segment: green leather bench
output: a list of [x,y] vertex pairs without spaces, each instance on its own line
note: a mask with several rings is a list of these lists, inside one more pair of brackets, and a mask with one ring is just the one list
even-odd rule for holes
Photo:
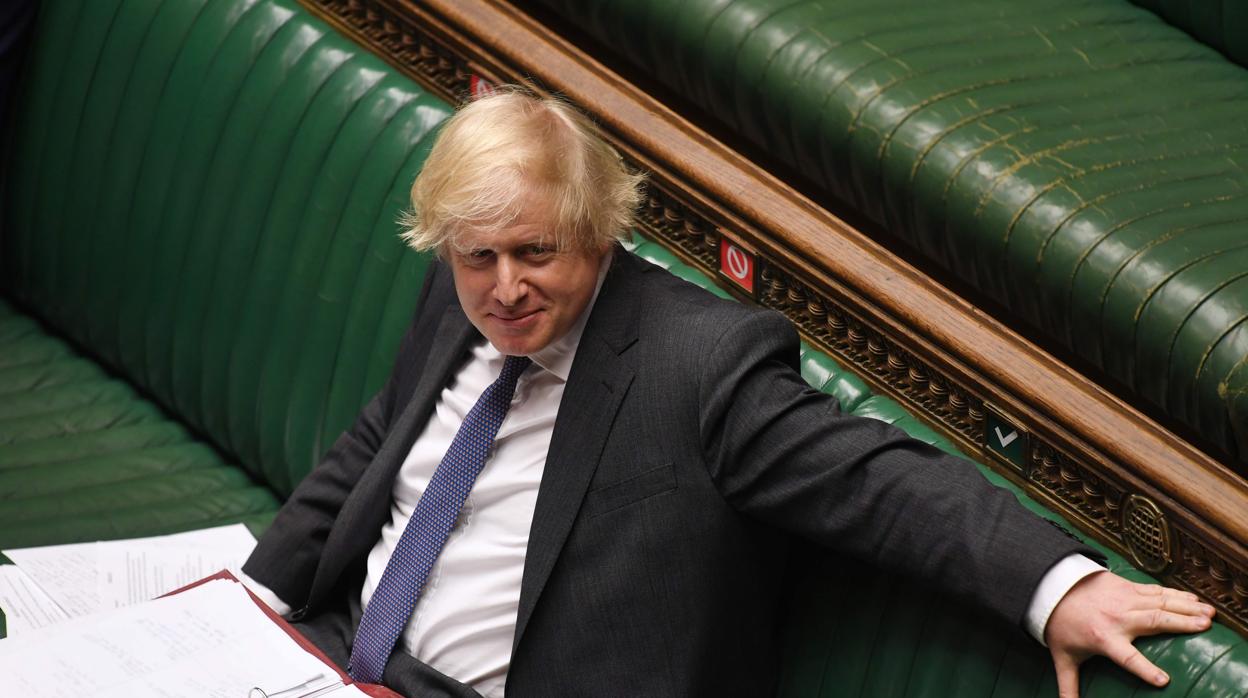
[[963,3],[920,0],[685,0],[543,0],[533,3],[600,43],[595,50],[677,94],[704,121],[739,141],[835,211],[866,220],[918,252],[929,265],[1002,309],[997,316],[1082,360],[1133,403],[1149,406],[1217,457],[1248,474],[1248,120],[1248,70],[1217,51],[1244,62],[1248,45],[1248,8],[1234,0],[1139,0],[1210,42],[1210,46],[1126,0],[977,0]]
[[1248,66],[1248,13],[1248,6],[1238,0],[1130,0],[1136,5],[1149,9],[1173,25],[1182,29],[1241,65]]
[[[285,497],[384,379],[413,308],[428,260],[401,247],[394,222],[437,126],[451,109],[310,16],[291,0],[46,0],[20,99],[14,151],[8,161],[0,255],[5,300],[0,305],[0,548],[152,535],[240,521],[261,533]],[[1025,636],[910,582],[823,551],[801,549],[792,559],[781,694],[796,696],[967,696],[1056,694],[1046,652]],[[1143,650],[1174,677],[1166,695],[1230,695],[1248,686],[1248,650],[1243,639],[1220,625],[1198,637],[1146,639]],[[852,412],[894,423],[917,437],[952,452],[950,443],[817,351],[803,347],[802,375]],[[1087,668],[1088,696],[1128,695],[1142,686],[1102,661]],[[636,238],[636,253],[711,291],[727,295],[657,244]],[[1119,556],[1109,555],[1115,569],[1142,580]],[[1012,486],[983,468],[1000,487]]]
[[394,217],[447,108],[288,2],[92,2],[45,2],[20,113],[9,187],[3,261],[9,305],[3,309],[3,421],[0,427],[0,544],[6,547],[91,538],[133,536],[236,520],[266,521],[385,377],[423,276],[426,259],[402,253],[394,238]]

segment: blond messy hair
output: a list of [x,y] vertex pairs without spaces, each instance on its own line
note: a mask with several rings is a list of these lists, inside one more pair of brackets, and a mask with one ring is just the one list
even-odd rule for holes
[[445,123],[411,190],[411,210],[401,216],[402,240],[418,251],[462,250],[458,245],[459,236],[467,231],[496,229],[506,226],[519,215],[526,202],[536,200],[547,205],[554,247],[561,250],[601,248],[628,235],[639,200],[643,176],[629,171],[618,153],[605,142],[598,127],[587,117],[560,99],[534,96],[521,88],[505,87],[465,105]]

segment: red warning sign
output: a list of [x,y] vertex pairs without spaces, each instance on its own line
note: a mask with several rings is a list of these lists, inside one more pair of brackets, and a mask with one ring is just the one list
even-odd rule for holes
[[720,243],[720,272],[731,281],[752,296],[755,290],[755,255],[731,240],[726,236],[722,236]]
[[496,92],[494,85],[487,80],[474,74],[470,76],[470,92],[472,99],[478,99],[482,97],[489,96]]

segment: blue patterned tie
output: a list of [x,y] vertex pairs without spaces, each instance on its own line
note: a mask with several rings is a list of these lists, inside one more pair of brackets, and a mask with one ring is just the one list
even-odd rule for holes
[[496,435],[507,413],[519,376],[531,362],[527,357],[507,356],[499,378],[487,388],[467,415],[419,501],[408,524],[403,532],[363,615],[355,637],[348,670],[354,681],[378,684],[390,654],[413,610],[429,574],[451,531],[474,482],[484,465]]

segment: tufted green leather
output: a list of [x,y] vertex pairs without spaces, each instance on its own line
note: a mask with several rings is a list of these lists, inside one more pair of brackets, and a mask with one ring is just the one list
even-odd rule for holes
[[49,336],[38,323],[0,301],[0,548],[152,535],[234,521],[265,524],[281,504],[270,490],[251,481],[244,471],[222,457],[126,384],[77,354],[62,341]]
[[425,258],[401,254],[394,221],[447,107],[312,18],[292,2],[221,1],[61,0],[46,3],[18,126],[19,132],[9,201],[13,234],[3,244],[9,292],[124,378],[283,495],[309,470],[384,378],[423,278]]
[[1243,65],[1248,66],[1248,5],[1240,0],[1131,0],[1134,4],[1151,10],[1170,23],[1190,33],[1201,41],[1222,51],[1225,55]]
[[[948,698],[957,696],[1052,697],[1059,695],[1048,651],[1020,633],[997,626],[965,604],[935,594],[908,580],[812,550],[799,552],[807,562],[795,569],[787,602],[788,624],[784,630],[784,668],[779,695],[797,698],[848,697]],[[1143,654],[1171,675],[1171,683],[1163,690],[1152,690],[1102,658],[1088,662],[1081,669],[1081,696],[1096,698],[1127,696],[1248,696],[1248,644],[1223,625],[1212,630],[1195,637],[1167,636],[1141,639],[1137,644]],[[1111,558],[1115,571],[1141,581],[1119,558]]]
[[[587,0],[539,1],[745,139],[921,251],[927,258],[1005,307],[1009,315],[1099,367],[1114,381],[1200,434],[1207,443],[1248,469],[1248,315],[1244,255],[1248,247],[1248,71],[1126,0],[985,0],[935,3],[924,0]],[[1248,50],[1248,5],[1234,0],[1153,0],[1141,3],[1222,34],[1231,54]]]
[[[394,217],[446,108],[285,0],[46,0],[24,95],[6,198],[7,234],[0,242],[6,292],[14,303],[0,302],[0,548],[157,534],[239,520],[261,531],[287,493],[383,380],[414,304],[426,260],[402,250],[394,235]],[[796,559],[784,675],[784,695],[1011,695],[1049,675],[1042,649],[958,606],[934,614],[930,606],[946,603],[905,582],[813,550]],[[1146,650],[1177,677],[1199,675],[1203,695],[1223,695],[1245,666],[1242,642],[1220,627],[1195,639],[1159,642]],[[894,423],[948,451],[953,446],[810,346],[802,346],[801,369],[810,384],[836,396],[846,409]],[[638,239],[635,250],[692,282],[728,295],[662,248]],[[1091,696],[1117,695],[1138,685],[1101,670]],[[978,690],[943,694],[955,679]],[[1003,660],[1000,649],[1011,641],[1018,649]]]

